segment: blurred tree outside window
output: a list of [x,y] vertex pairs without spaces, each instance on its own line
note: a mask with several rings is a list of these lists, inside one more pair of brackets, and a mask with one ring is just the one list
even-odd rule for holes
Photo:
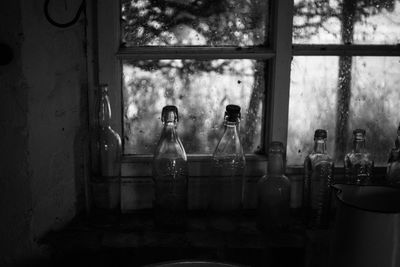
[[376,165],[385,165],[400,119],[398,108],[400,104],[400,57],[387,55],[375,56],[374,45],[384,50],[400,43],[400,0],[294,0],[293,32],[293,44],[313,49],[316,45],[327,45],[326,49],[330,50],[331,45],[346,46],[369,45],[362,56],[337,54],[325,55],[322,51],[319,56],[318,51],[311,55],[295,54],[292,62],[289,109],[288,139],[287,143],[288,165],[302,165],[305,156],[312,150],[314,130],[318,128],[328,129],[328,149],[335,159],[337,165],[342,165],[344,154],[351,149],[352,129],[363,128],[367,130],[367,146],[374,155]]
[[209,154],[213,152],[223,131],[223,119],[226,104],[238,104],[242,107],[241,135],[245,153],[257,153],[263,149],[263,133],[267,60],[240,58],[224,59],[223,55],[215,54],[212,58],[200,59],[180,58],[180,49],[189,47],[203,49],[219,47],[233,47],[239,52],[241,48],[252,47],[264,47],[268,44],[269,0],[250,0],[246,1],[224,0],[219,1],[209,0],[121,0],[121,46],[129,49],[147,47],[156,48],[162,53],[173,47],[177,52],[176,58],[122,59],[123,130],[125,155],[153,154],[161,129],[160,113],[164,105],[177,105],[179,112],[178,130],[187,153],[192,154]]

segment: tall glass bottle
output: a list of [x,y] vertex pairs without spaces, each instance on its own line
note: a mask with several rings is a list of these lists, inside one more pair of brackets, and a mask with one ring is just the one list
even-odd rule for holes
[[391,149],[388,161],[386,178],[388,183],[392,185],[396,185],[400,186],[400,123],[397,132],[397,137],[395,141],[395,147]]
[[160,227],[182,229],[185,225],[185,220],[187,208],[188,194],[188,174],[187,159],[185,151],[176,131],[178,119],[178,110],[176,106],[165,106],[162,111],[161,119],[163,123],[163,130],[154,155],[153,166],[153,177],[155,189],[155,196],[153,204],[155,220],[156,224]]
[[258,211],[258,227],[262,230],[269,232],[278,232],[287,228],[290,222],[290,181],[284,174],[284,148],[282,142],[271,142],[269,149],[267,175],[265,175],[258,181],[257,188],[258,203],[257,207]]
[[105,84],[99,86],[100,92],[99,99],[97,105],[98,111],[97,144],[99,168],[99,175],[95,175],[92,179],[91,185],[92,191],[93,208],[92,213],[97,221],[96,223],[103,224],[113,223],[116,219],[115,215],[120,213],[120,189],[121,139],[118,133],[111,128],[111,109],[108,94],[108,86]]
[[244,182],[245,158],[239,136],[239,124],[241,116],[240,107],[236,105],[227,105],[224,120],[224,132],[212,156],[213,161],[212,174],[210,180],[210,202],[209,209],[213,212],[220,213],[236,213],[241,210],[242,206],[244,190]]
[[327,131],[322,129],[316,129],[314,136],[314,150],[305,158],[304,165],[305,178],[304,181],[304,205],[306,216],[306,223],[309,228],[320,228],[318,229],[328,228],[329,224],[331,208],[332,190],[330,186],[334,182],[333,177],[334,163],[331,157],[327,153],[326,145]]
[[365,145],[365,139],[366,131],[363,129],[357,129],[353,131],[353,148],[351,152],[346,155],[344,160],[345,174],[345,179],[347,184],[367,185],[373,183],[373,174],[374,162],[370,153],[366,150]]

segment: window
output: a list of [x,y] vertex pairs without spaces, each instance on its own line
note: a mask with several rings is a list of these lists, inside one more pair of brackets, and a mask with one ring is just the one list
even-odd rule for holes
[[352,129],[363,128],[367,131],[366,145],[375,157],[375,166],[386,166],[389,151],[393,144],[400,118],[398,110],[400,103],[400,48],[400,0],[361,1],[345,0],[294,0],[293,36],[293,58],[291,70],[288,135],[288,164],[295,165],[302,164],[305,156],[312,148],[313,131],[318,128],[328,129],[328,149],[335,159],[337,166],[342,166],[345,153],[352,149]]
[[[228,0],[219,1],[207,0],[179,0],[157,1],[153,0],[94,1],[93,17],[96,21],[97,41],[98,71],[94,71],[95,83],[109,83],[113,126],[123,139],[122,190],[122,209],[126,211],[150,207],[152,194],[151,175],[151,160],[154,147],[161,130],[160,112],[164,104],[176,104],[180,114],[178,130],[188,155],[189,167],[189,208],[201,208],[206,203],[200,188],[206,183],[204,178],[209,176],[208,160],[222,132],[224,106],[229,103],[239,104],[242,108],[241,130],[247,161],[246,174],[249,192],[245,198],[245,207],[255,206],[255,181],[266,172],[266,147],[270,140],[286,141],[289,86],[291,31],[291,2],[259,0],[244,1]],[[278,32],[278,28],[286,29]]]
[[[109,1],[97,3],[98,16],[99,72],[100,83],[109,83],[112,91],[110,98],[113,110],[122,111],[113,113],[114,126],[123,138],[123,148],[125,161],[140,161],[150,156],[153,152],[161,130],[160,114],[163,106],[172,104],[178,106],[180,118],[178,130],[188,155],[208,155],[212,153],[222,133],[224,106],[230,103],[239,104],[242,108],[241,131],[245,153],[250,155],[265,154],[265,147],[271,139],[286,141],[285,133],[280,130],[288,126],[284,115],[273,115],[272,99],[277,98],[276,103],[283,103],[284,91],[274,94],[271,86],[280,81],[271,74],[278,68],[289,67],[290,54],[286,56],[286,63],[276,60],[278,39],[284,39],[276,35],[277,22],[273,16],[277,7],[275,2],[257,0],[247,1],[226,0],[222,1],[183,1],[121,0],[118,5]],[[287,104],[275,106],[284,111],[280,114],[287,114]],[[277,127],[270,127],[274,120]]]
[[140,174],[130,164],[142,164],[151,155],[160,130],[159,114],[163,105],[174,104],[178,106],[181,118],[179,130],[188,155],[211,154],[220,134],[224,104],[235,102],[243,107],[241,128],[246,154],[265,154],[268,141],[275,140],[287,143],[288,166],[301,165],[305,155],[311,150],[314,129],[325,127],[328,131],[329,149],[334,155],[338,164],[351,146],[351,132],[353,128],[366,128],[368,145],[376,155],[377,164],[383,164],[400,119],[395,111],[399,103],[399,76],[400,5],[398,0],[355,1],[341,0],[221,1],[200,0],[182,1],[123,0],[118,1],[98,1],[97,6],[99,70],[99,83],[110,83],[114,126],[124,140],[124,170],[127,176],[150,175],[146,171]]

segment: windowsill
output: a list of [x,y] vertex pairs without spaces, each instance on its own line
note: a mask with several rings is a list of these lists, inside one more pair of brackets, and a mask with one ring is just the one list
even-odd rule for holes
[[[135,155],[124,155],[122,158],[122,163],[143,162],[151,162],[153,159],[153,155],[147,154],[137,154]],[[190,154],[188,155],[187,156],[188,162],[199,162],[203,161],[203,162],[211,160],[212,154]],[[265,155],[251,154],[245,154],[246,161],[267,161],[267,156]]]

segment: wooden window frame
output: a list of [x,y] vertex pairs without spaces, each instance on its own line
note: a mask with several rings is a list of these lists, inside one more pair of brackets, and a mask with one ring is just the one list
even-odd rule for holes
[[[271,140],[277,140],[286,143],[287,131],[289,86],[290,60],[292,23],[291,18],[293,2],[289,0],[278,1],[271,0],[270,10],[271,18],[269,22],[269,32],[271,40],[269,46],[261,48],[257,47],[236,49],[231,47],[185,47],[181,48],[171,47],[162,48],[154,47],[144,47],[132,48],[120,47],[120,19],[119,1],[107,0],[102,1],[88,0],[89,20],[96,24],[89,30],[93,32],[92,42],[98,47],[91,49],[95,56],[97,65],[93,71],[98,73],[90,85],[91,95],[95,96],[96,84],[108,83],[111,89],[110,95],[111,109],[114,111],[112,115],[112,127],[123,137],[122,109],[121,70],[120,60],[128,58],[133,59],[208,59],[212,58],[237,59],[267,59],[271,61],[271,70],[268,74],[269,79],[266,88],[267,95],[265,105],[263,132],[264,132],[264,152]],[[138,155],[123,155],[123,165],[132,162],[141,162],[150,160],[148,156]],[[245,155],[250,161],[257,160],[267,161],[265,152],[263,156]],[[188,155],[188,159],[198,161],[203,157],[196,155]],[[94,115],[94,102],[91,106],[91,114]],[[277,31],[278,28],[283,30]]]
[[[270,61],[266,86],[266,93],[263,130],[264,134],[264,144],[263,151],[267,151],[268,145],[272,140],[283,142],[286,148],[288,129],[288,118],[291,62],[293,56],[400,56],[400,45],[361,45],[351,44],[325,45],[303,44],[292,44],[293,0],[271,0],[270,8],[269,33],[270,42],[268,46],[264,48],[257,47],[251,48],[237,49],[230,47],[214,47],[210,48],[198,47],[186,47],[182,48],[170,47],[165,48],[149,47],[130,48],[120,47],[120,18],[119,1],[111,0],[87,0],[88,30],[88,41],[89,83],[89,105],[91,118],[94,118],[95,97],[97,84],[108,83],[111,89],[110,101],[113,112],[112,119],[112,127],[123,137],[122,109],[121,70],[120,59],[135,59],[208,59],[217,57],[227,59],[240,58],[257,59],[266,59]],[[123,155],[123,165],[137,162],[139,163],[151,161],[151,156],[135,155]],[[249,161],[267,161],[266,154],[260,156],[252,155],[245,155]],[[208,156],[188,155],[189,162],[205,160]],[[289,166],[288,173],[298,173],[300,166]],[[125,174],[126,166],[122,166],[123,175],[132,176],[128,170]]]
[[[121,59],[127,58],[134,59],[186,58],[203,59],[219,57],[228,59],[239,58],[267,60],[266,83],[265,87],[266,96],[264,105],[263,142],[263,151],[261,155],[252,154],[246,155],[247,166],[246,171],[247,182],[254,191],[256,180],[267,172],[267,154],[268,144],[273,140],[283,142],[286,146],[288,123],[289,84],[291,56],[292,24],[293,1],[289,0],[271,0],[268,30],[270,40],[267,47],[257,47],[236,49],[229,47],[218,47],[212,48],[194,47],[177,48],[171,47],[159,49],[155,47],[127,48],[120,47],[120,19],[119,1],[111,0],[86,0],[86,13],[88,22],[87,33],[87,48],[89,84],[89,103],[90,125],[93,130],[95,126],[95,104],[97,84],[108,83],[111,91],[109,95],[112,113],[112,121],[111,126],[123,137],[122,103]],[[149,208],[151,204],[152,184],[150,179],[152,155],[123,155],[121,168],[122,180],[122,211]],[[200,186],[210,174],[208,173],[211,155],[196,155],[188,154],[189,172],[189,185]],[[91,169],[94,174],[97,170],[96,161],[92,161]],[[93,148],[90,156],[95,160],[96,154]],[[249,205],[254,206],[255,199],[251,199]],[[91,140],[94,149],[95,140]],[[125,199],[131,197],[135,199]]]

